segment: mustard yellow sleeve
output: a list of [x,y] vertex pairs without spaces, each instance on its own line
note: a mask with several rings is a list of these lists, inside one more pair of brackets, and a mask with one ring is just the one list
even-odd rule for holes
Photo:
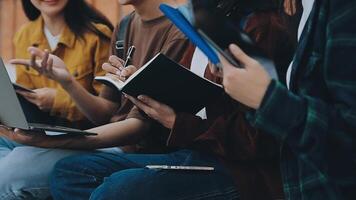
[[84,117],[76,107],[74,102],[68,93],[61,87],[57,87],[56,90],[56,96],[55,96],[51,112],[51,115],[67,119],[70,121],[75,121],[83,119]]
[[[103,63],[108,61],[108,58],[110,53],[110,49],[111,43],[110,39],[106,40],[100,39],[98,39],[95,51],[94,60],[94,77],[97,76],[102,76],[106,74],[106,73],[102,68]],[[111,38],[112,32],[107,26],[99,25],[97,25],[97,28],[109,38]],[[94,80],[92,84],[92,86],[97,94],[100,94],[101,90],[102,90],[103,86],[102,84]]]
[[[105,75],[105,71],[102,68],[102,64],[107,61],[109,53],[110,47],[110,40],[104,40],[96,36],[97,37],[91,37],[87,38],[93,46],[94,49],[91,63],[87,63],[91,65],[93,69],[92,72],[92,79],[90,83],[90,87],[89,92],[93,93],[98,96],[102,88],[102,84],[94,80],[94,76],[100,76]],[[57,91],[53,106],[51,111],[52,115],[59,116],[67,119],[71,121],[77,121],[85,119],[85,117],[82,113],[77,107],[75,103],[69,95],[60,85],[57,89]],[[107,27],[103,25],[96,25],[97,29],[110,37],[111,35],[111,30]]]
[[27,72],[27,71],[24,66],[17,65],[16,68],[16,83],[17,83],[27,88],[31,89],[35,89],[35,87],[31,79],[31,77]]

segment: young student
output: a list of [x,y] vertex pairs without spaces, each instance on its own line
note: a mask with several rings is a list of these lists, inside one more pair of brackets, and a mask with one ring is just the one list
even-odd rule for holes
[[239,61],[244,65],[244,69],[237,68],[224,61],[223,73],[225,90],[231,97],[254,110],[248,116],[254,127],[263,130],[282,142],[281,156],[281,168],[284,185],[284,191],[287,199],[356,199],[356,164],[355,160],[356,104],[356,60],[354,54],[356,50],[355,41],[356,28],[352,26],[356,21],[356,7],[354,2],[345,0],[337,1],[328,0],[320,1],[302,0],[304,12],[299,29],[299,43],[295,57],[286,76],[288,87],[283,86],[279,81],[271,79],[258,62],[251,58],[235,45],[231,45],[230,50]]
[[[28,59],[29,55],[26,49],[30,46],[36,46],[41,49],[47,49],[53,54],[59,57],[69,66],[68,70],[82,87],[91,94],[98,95],[102,85],[94,80],[93,77],[105,74],[101,67],[108,57],[108,53],[113,27],[109,21],[100,13],[92,8],[83,0],[76,1],[60,0],[54,3],[45,1],[35,0],[22,0],[23,9],[30,22],[23,26],[15,35],[14,40],[16,58]],[[33,89],[35,93],[17,91],[26,99],[37,106],[42,111],[53,117],[50,122],[56,125],[70,126],[80,128],[88,128],[90,123],[77,107],[75,103],[64,89],[56,82],[48,78],[30,67],[17,66],[16,71],[17,78],[16,79],[17,83],[28,88]]]
[[[217,102],[207,106],[207,119],[203,121],[201,117],[185,113],[177,113],[169,107],[145,96],[140,96],[138,100],[129,98],[152,119],[156,120],[170,130],[167,145],[184,149],[168,154],[128,154],[116,156],[103,153],[69,157],[58,162],[52,175],[51,182],[51,189],[54,199],[89,199],[202,199],[283,199],[281,184],[279,177],[278,163],[278,144],[267,136],[261,134],[247,125],[241,111],[241,106],[226,96],[222,95]],[[189,60],[193,57],[193,62],[198,66],[192,66],[191,70],[216,82],[220,81],[206,70],[207,59],[203,60],[199,51],[191,48],[188,52]],[[190,165],[215,167],[215,171],[192,171],[158,170],[145,168],[146,165]],[[92,181],[88,177],[93,178],[97,181]],[[190,54],[195,51],[194,56]]]
[[[59,160],[70,155],[85,153],[85,152],[73,150],[89,150],[135,144],[142,138],[141,135],[147,127],[140,125],[144,124],[137,119],[130,118],[119,121],[113,121],[113,123],[105,125],[89,130],[100,134],[98,136],[90,137],[72,137],[68,136],[50,137],[40,134],[27,134],[25,135],[17,134],[0,127],[0,133],[13,141],[3,139],[10,147],[9,153],[5,158],[0,160],[0,171],[4,172],[1,177],[0,182],[0,198],[11,199],[11,198],[38,199],[46,199],[49,195],[48,177],[55,163]],[[132,4],[136,11],[130,15],[131,19],[126,35],[128,37],[126,46],[136,45],[137,51],[133,57],[132,62],[140,66],[153,56],[160,52],[166,53],[170,57],[175,60],[180,60],[188,43],[187,39],[166,19],[162,15],[157,6],[162,2],[174,4],[174,1],[162,1],[143,0],[139,1],[126,1],[122,4]],[[114,113],[118,110],[120,103],[120,99],[115,99],[116,103],[102,97],[98,97],[87,92],[68,72],[63,61],[53,55],[49,56],[54,59],[54,65],[63,69],[58,71],[53,70],[53,72],[61,72],[50,74],[43,70],[42,73],[59,82],[64,89],[68,92],[83,113],[88,116],[92,116],[91,120],[95,122],[95,117],[99,120],[98,124],[106,123]],[[111,63],[118,64],[117,67],[122,66],[120,60],[112,56],[106,66],[112,66]],[[30,48],[30,51],[34,51],[39,57],[45,56],[47,53],[36,48]],[[104,150],[114,154],[121,154],[121,150],[117,148],[112,148]],[[20,64],[30,64],[30,60],[13,60],[13,63]],[[119,115],[127,115],[127,111],[121,110],[116,113]],[[148,57],[142,53],[145,49],[153,49],[147,52]],[[107,120],[102,120],[97,117],[106,116]],[[124,72],[129,73],[129,71],[123,71],[121,75],[126,76]],[[17,143],[25,144],[27,146],[22,146]],[[62,77],[53,77],[58,74]],[[72,149],[72,151],[68,150],[60,150],[63,149]],[[29,147],[35,146],[43,148]],[[115,46],[115,40],[112,45]],[[70,83],[67,85],[62,83]],[[24,170],[23,166],[27,166]],[[116,91],[109,91],[112,93]]]
[[[52,53],[60,57],[70,66],[69,70],[84,89],[94,95],[98,95],[102,85],[94,81],[93,77],[105,73],[101,66],[108,58],[108,51],[113,28],[110,22],[100,13],[91,7],[83,0],[74,1],[62,0],[51,2],[36,0],[23,0],[22,3],[24,11],[30,22],[24,25],[16,34],[14,38],[15,51],[17,58],[30,58],[26,50],[28,46],[37,46],[42,49],[47,49]],[[0,199],[29,198],[37,193],[39,199],[45,190],[43,186],[50,171],[44,169],[49,164],[69,153],[65,151],[50,154],[48,151],[42,149],[26,148],[4,137],[0,137],[0,169],[1,173],[0,184]],[[57,124],[80,127],[84,127],[88,122],[75,105],[68,94],[63,90],[59,84],[49,79],[32,69],[21,66],[16,67],[17,83],[32,89],[35,93],[18,92],[29,101],[37,105],[40,109],[53,115],[53,123]],[[45,175],[42,179],[37,177],[41,177]]]

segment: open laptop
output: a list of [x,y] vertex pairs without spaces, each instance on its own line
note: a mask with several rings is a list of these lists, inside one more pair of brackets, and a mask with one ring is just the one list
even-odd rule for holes
[[0,57],[0,123],[8,127],[15,128],[37,132],[35,131],[43,131],[50,135],[72,134],[81,135],[97,135],[96,133],[92,133],[76,129],[58,126],[36,123],[29,123],[22,108],[13,85],[8,74],[2,59]]

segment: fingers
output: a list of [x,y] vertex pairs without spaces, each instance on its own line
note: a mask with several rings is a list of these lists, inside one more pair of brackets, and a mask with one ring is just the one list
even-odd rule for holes
[[[22,65],[29,66],[36,70],[37,71],[42,74],[43,72],[48,66],[50,58],[50,52],[47,50],[43,51],[38,48],[34,47],[29,47],[28,50],[29,54],[30,52],[31,58],[29,59],[14,59],[10,60],[10,63],[16,65]],[[41,61],[36,60],[37,56],[38,57],[42,59]],[[53,64],[53,58],[52,60],[52,66]]]
[[30,61],[30,65],[28,65],[37,71],[38,71],[41,75],[42,71],[41,67],[38,67],[42,65],[43,61],[39,63],[41,64],[39,65],[37,60],[36,62],[36,56],[33,51],[30,52],[31,56]]
[[3,125],[0,125],[0,135],[4,136],[8,138],[10,138],[13,130],[12,129],[12,128],[7,127]]
[[41,65],[42,71],[46,76],[51,77],[53,74],[53,58],[50,58],[49,55],[49,51],[47,56],[46,54],[45,57],[42,61]]
[[[40,73],[42,74],[46,69],[50,53],[49,52],[47,49],[43,51],[40,49],[36,47],[30,47],[29,46],[28,51],[31,55],[31,59],[30,66]],[[42,59],[39,64],[36,61],[36,57],[38,57]]]
[[24,91],[16,90],[17,93],[21,95],[27,99],[36,99],[37,98],[37,94],[36,93],[32,93]]
[[6,132],[7,133],[13,130],[13,129],[3,125],[0,125],[0,132],[3,132],[1,133]]
[[11,63],[9,64],[18,65],[22,65],[31,67],[37,71],[41,73],[41,70],[39,66],[38,68],[38,61],[35,61],[36,64],[33,64],[32,58],[30,59],[13,59],[9,61]]
[[222,77],[223,76],[222,71],[222,67],[220,67],[216,65],[209,62],[208,66],[210,70],[210,72],[214,75],[218,77]]
[[12,59],[8,62],[11,64],[15,65],[19,65],[30,66],[30,60],[26,59]]
[[141,109],[144,110],[143,108],[147,107],[147,105],[146,105],[141,101],[129,95],[125,95],[126,99],[127,98],[134,104]]
[[43,59],[46,53],[44,53],[46,52],[36,47],[30,47],[29,46],[28,51],[30,54],[40,58]]
[[153,111],[151,110],[153,109],[140,100],[137,99],[131,96],[127,95],[125,95],[128,99],[140,109],[144,112],[149,116],[151,116]]
[[138,95],[138,99],[150,107],[157,110],[161,105],[158,101],[154,100],[153,99],[149,97],[144,95],[140,95],[139,97]]
[[126,77],[126,78],[130,76],[137,71],[137,68],[135,66],[131,65],[128,66],[121,71],[121,76]]
[[121,74],[120,70],[117,68],[108,63],[104,63],[102,66],[103,70],[105,70],[105,71],[110,73],[113,74],[120,76]]
[[116,56],[114,55],[113,55],[109,57],[109,62],[112,66],[117,68],[119,69],[124,67],[123,65],[124,61]]
[[47,49],[44,51],[44,55],[41,62],[41,67],[42,69],[47,68],[47,66],[49,55],[49,51]]
[[237,45],[233,44],[232,43],[229,47],[230,50],[234,57],[244,66],[250,66],[251,63],[255,63],[256,61],[243,52]]
[[53,58],[49,58],[48,62],[47,67],[46,69],[48,74],[53,74]]
[[38,104],[37,99],[37,94],[35,93],[31,93],[23,91],[17,91],[19,90],[15,91],[22,96],[27,100],[33,104],[37,105]]
[[34,66],[32,67],[37,66],[36,61],[36,56],[32,54],[31,55],[30,62],[30,66]]

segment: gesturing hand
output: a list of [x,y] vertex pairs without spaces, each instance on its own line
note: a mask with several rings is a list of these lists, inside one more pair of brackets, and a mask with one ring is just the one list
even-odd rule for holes
[[223,84],[226,92],[233,98],[243,104],[247,106],[255,109],[259,108],[268,87],[271,81],[271,78],[261,65],[261,64],[244,53],[238,46],[234,45],[230,45],[230,50],[234,56],[241,64],[244,68],[237,68],[232,65],[221,56],[221,60],[223,67]]
[[127,78],[133,74],[137,69],[136,67],[132,65],[125,67],[123,65],[124,61],[118,57],[113,55],[111,57],[110,55],[108,62],[104,63],[102,66],[103,69],[110,75],[115,78],[120,80],[124,82]]
[[[48,50],[43,51],[38,48],[34,47],[29,47],[28,50],[31,55],[31,59],[14,59],[10,60],[11,65],[12,64],[19,65],[23,65],[31,67],[43,75],[58,82],[63,85],[71,81],[72,80],[72,76],[66,67],[65,63],[58,57],[54,55],[50,54]],[[38,60],[36,60],[36,57],[41,58]]]
[[33,93],[32,93],[24,91],[19,91],[21,90],[15,91],[21,95],[30,102],[38,106],[39,109],[43,111],[47,112],[51,110],[53,106],[55,97],[56,95],[56,90],[51,88],[42,88],[33,90],[35,92]]
[[128,99],[132,101],[135,105],[143,111],[151,118],[157,121],[167,128],[172,129],[174,125],[176,118],[176,114],[172,108],[153,99],[147,96],[141,95],[137,97],[137,99],[131,96],[127,96]]

